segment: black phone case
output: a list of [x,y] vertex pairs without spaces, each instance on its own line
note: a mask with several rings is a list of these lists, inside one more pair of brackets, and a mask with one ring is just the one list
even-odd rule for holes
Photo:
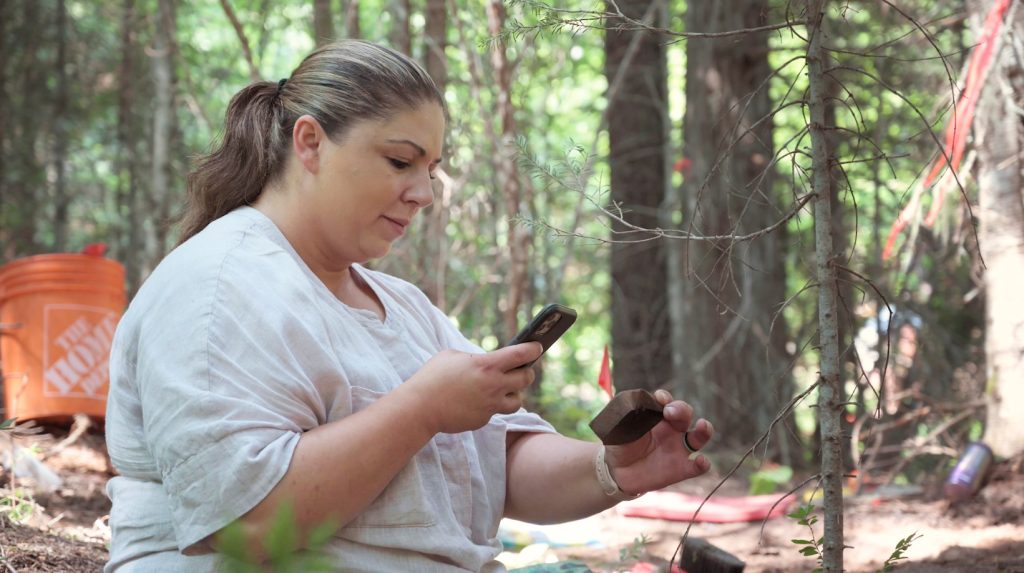
[[[574,309],[558,304],[549,304],[542,309],[506,346],[527,342],[538,342],[542,345],[544,352],[572,326],[578,316]],[[531,363],[523,366],[533,365]]]

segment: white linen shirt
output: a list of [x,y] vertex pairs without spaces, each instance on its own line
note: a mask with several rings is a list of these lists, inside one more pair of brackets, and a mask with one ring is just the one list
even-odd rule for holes
[[[108,451],[119,476],[110,480],[112,541],[106,572],[214,572],[218,559],[199,543],[257,505],[283,477],[302,433],[365,408],[415,373],[428,359],[446,348],[480,353],[413,284],[357,265],[353,267],[381,299],[387,318],[382,322],[373,312],[346,307],[317,279],[266,215],[245,206],[217,220],[167,256],[142,287],[119,323],[112,350],[106,426]],[[326,548],[342,572],[504,572],[495,558],[502,548],[496,536],[505,501],[505,442],[507,431],[554,432],[552,427],[535,415],[522,411],[493,417],[487,425],[473,432],[435,435],[360,516],[336,533]]]

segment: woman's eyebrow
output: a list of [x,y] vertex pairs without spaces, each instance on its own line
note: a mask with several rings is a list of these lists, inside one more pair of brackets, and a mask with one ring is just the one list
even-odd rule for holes
[[416,149],[416,150],[421,157],[426,155],[426,151],[423,147],[412,141],[407,139],[388,139],[387,142],[397,144],[405,144],[411,146]]
[[[395,144],[403,144],[408,145],[414,148],[417,152],[420,157],[424,157],[427,155],[426,151],[423,147],[411,140],[405,139],[387,139],[385,142]],[[431,164],[436,164],[441,162],[441,158],[437,158]]]

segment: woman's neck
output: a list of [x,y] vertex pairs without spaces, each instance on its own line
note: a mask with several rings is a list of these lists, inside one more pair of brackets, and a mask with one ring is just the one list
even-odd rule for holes
[[339,262],[334,260],[314,241],[314,235],[309,232],[308,215],[301,213],[301,206],[296,204],[293,190],[279,186],[275,187],[267,186],[252,206],[260,211],[275,224],[310,270],[339,300],[350,307],[370,310],[374,312],[383,320],[385,316],[384,308],[379,298],[370,286],[353,269],[352,262]]

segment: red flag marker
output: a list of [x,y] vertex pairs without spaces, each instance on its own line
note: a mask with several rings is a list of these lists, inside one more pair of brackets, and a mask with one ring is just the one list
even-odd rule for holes
[[614,393],[609,363],[609,356],[608,347],[606,344],[604,351],[597,384],[608,393],[609,397],[613,397]]
[[80,253],[92,256],[103,256],[107,249],[107,245],[104,243],[92,243],[85,245],[82,249]]

